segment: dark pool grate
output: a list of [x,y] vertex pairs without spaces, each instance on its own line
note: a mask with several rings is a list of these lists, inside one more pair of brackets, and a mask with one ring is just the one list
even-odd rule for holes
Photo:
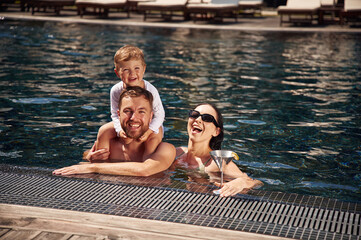
[[[300,239],[360,239],[361,231],[360,204],[343,202],[322,198],[315,198],[294,194],[285,194],[281,196],[277,193],[278,198],[272,198],[272,192],[268,197],[260,196],[250,196],[240,195],[229,198],[221,198],[216,195],[169,188],[136,186],[127,184],[121,184],[47,176],[28,175],[23,173],[0,172],[0,203],[14,204],[71,210],[117,215],[212,227],[236,230]],[[282,199],[288,197],[282,201],[273,199]]]

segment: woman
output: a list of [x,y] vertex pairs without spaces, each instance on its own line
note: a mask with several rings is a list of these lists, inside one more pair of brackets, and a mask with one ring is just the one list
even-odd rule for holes
[[[210,151],[221,149],[221,144],[223,140],[223,121],[222,116],[217,108],[211,104],[200,104],[195,109],[190,111],[187,128],[189,138],[188,143],[188,147],[178,147],[176,150],[176,163],[184,166],[190,169],[194,169],[198,168],[200,172],[204,172],[210,174],[220,171],[215,162],[211,160]],[[223,169],[226,176],[234,179],[222,185],[219,196],[224,197],[232,196],[238,193],[243,193],[258,185],[262,185],[262,182],[251,178],[240,170],[236,164],[231,161],[229,164],[225,165]],[[215,183],[216,185],[220,187],[220,183]]]

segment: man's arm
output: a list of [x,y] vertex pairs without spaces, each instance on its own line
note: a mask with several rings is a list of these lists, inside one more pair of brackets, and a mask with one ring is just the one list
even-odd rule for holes
[[142,176],[149,176],[160,172],[168,169],[174,160],[176,151],[172,144],[162,142],[159,145],[155,153],[154,153],[147,159],[143,162],[128,162],[106,163],[98,163],[79,165],[75,165],[55,170],[52,174],[59,175],[84,174],[87,173],[97,173],[115,175]]

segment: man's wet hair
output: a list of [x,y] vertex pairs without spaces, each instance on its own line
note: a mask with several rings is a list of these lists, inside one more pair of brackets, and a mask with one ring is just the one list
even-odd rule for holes
[[126,88],[121,92],[119,100],[119,110],[121,106],[122,99],[126,97],[132,97],[130,98],[143,96],[150,104],[150,105],[152,109],[153,103],[153,97],[152,93],[145,89],[138,86],[130,86]]

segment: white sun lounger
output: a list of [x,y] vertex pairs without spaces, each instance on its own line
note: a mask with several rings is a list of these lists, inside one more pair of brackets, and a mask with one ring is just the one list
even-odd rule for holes
[[139,3],[137,9],[138,7],[138,10],[143,12],[144,16],[144,21],[146,21],[147,17],[152,16],[159,15],[164,19],[171,20],[172,16],[175,16],[174,12],[179,12],[183,13],[184,18],[186,18],[185,13],[187,2],[187,0],[156,0],[152,2],[147,2]]
[[345,19],[348,21],[352,18],[360,17],[361,15],[361,0],[344,0],[344,9],[341,11],[340,16],[340,23],[343,24],[345,23]]
[[[76,4],[78,10],[78,14],[82,17],[84,16],[82,15],[98,15],[102,17],[108,17],[109,11],[111,8],[125,10],[127,13],[127,17],[129,17],[129,12],[127,8],[127,0],[75,0],[75,6]],[[87,8],[91,8],[94,10],[92,11],[87,11]]]
[[258,12],[261,16],[261,12],[263,4],[263,0],[240,0],[238,4],[238,9],[244,11],[250,10],[254,11],[252,13],[253,15]]
[[[277,7],[277,11],[280,16],[280,25],[282,25],[282,23],[308,23],[312,24],[313,20],[318,19],[318,10],[320,9],[321,5],[321,4],[320,0],[287,0],[287,3],[284,7],[284,5]],[[289,16],[287,20],[286,21],[283,17],[285,15]],[[294,15],[298,16],[297,18],[293,18],[292,16],[296,16]],[[315,15],[317,15],[316,19]]]
[[58,15],[60,15],[60,11],[66,6],[74,6],[75,2],[75,0],[33,0],[27,2],[28,7],[32,9],[32,14],[33,16],[35,12],[38,11],[43,8],[45,12],[46,7],[47,8],[53,8],[55,13]]
[[238,4],[239,0],[211,0],[211,2],[207,3],[191,3],[187,5],[187,9],[188,15],[189,13],[195,22],[200,15],[202,19],[203,18],[206,17],[207,19],[211,19],[218,20],[222,21],[224,17],[234,17],[237,22],[238,8]]

